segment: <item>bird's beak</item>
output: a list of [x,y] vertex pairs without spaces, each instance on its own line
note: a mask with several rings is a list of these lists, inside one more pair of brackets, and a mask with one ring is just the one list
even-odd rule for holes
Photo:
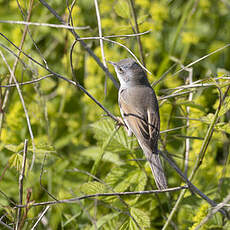
[[114,67],[118,65],[114,62],[110,61],[105,61],[108,63],[114,66]]

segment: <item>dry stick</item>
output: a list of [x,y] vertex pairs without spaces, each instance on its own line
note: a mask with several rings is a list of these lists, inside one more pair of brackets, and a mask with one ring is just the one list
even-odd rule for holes
[[[56,77],[62,79],[75,86],[79,88],[89,97],[102,109],[106,112],[105,113],[115,121],[119,123],[119,121],[116,116],[115,116],[100,103],[79,83],[66,78],[60,74],[57,73],[50,69],[49,67],[45,66],[31,57],[31,56],[27,54],[23,51],[20,52],[25,55],[28,58],[33,61],[33,62],[49,72],[50,73],[54,75]],[[12,45],[17,49],[19,49],[15,44],[10,41],[7,37],[0,32],[0,35],[3,37]]]
[[[118,38],[122,39],[123,38],[127,38],[139,36],[147,34],[151,32],[153,30],[149,30],[139,33],[130,34],[122,35],[124,34],[118,35],[111,35],[103,36],[103,38]],[[76,40],[79,40],[77,41],[84,40],[88,40],[97,39],[101,39],[101,37],[97,37],[93,36],[95,37],[82,37]]]
[[43,161],[41,167],[41,171],[39,179],[40,187],[52,198],[56,201],[58,201],[58,199],[53,195],[43,186],[42,182],[42,178],[44,170],[44,166],[46,158],[46,153],[43,159]]
[[[28,139],[25,139],[24,146],[23,155],[23,159],[21,172],[19,178],[19,205],[22,205],[23,201],[23,182],[25,173],[26,161],[27,155]],[[18,208],[17,221],[16,226],[16,230],[18,230],[20,225],[21,217],[21,210],[22,212],[21,208]]]
[[[94,175],[86,171],[77,169],[78,168],[74,168],[74,171],[82,173],[88,175],[90,177],[91,177],[96,180],[103,184],[114,193],[115,193],[115,192],[111,186],[110,186],[105,182]],[[130,217],[135,223],[138,227],[140,229],[141,229],[139,225],[135,219],[131,214],[129,210],[130,207],[129,206],[119,195],[118,197],[121,202],[121,203],[125,205],[127,209],[126,213],[125,211],[124,213]]]
[[[182,186],[178,187],[175,187],[162,190],[154,190],[142,191],[128,192],[110,193],[102,193],[87,195],[82,196],[69,199],[67,199],[56,201],[48,201],[44,202],[36,203],[31,204],[30,207],[40,206],[49,205],[59,204],[68,203],[74,203],[77,201],[89,198],[99,197],[118,196],[124,196],[139,195],[152,194],[169,192],[173,192],[181,190],[186,189],[189,187],[187,186]],[[15,207],[19,207],[24,208],[27,206],[25,205],[15,205]]]
[[[216,85],[217,84],[211,83],[201,83],[202,81],[217,80],[230,80],[230,77],[219,77],[215,78],[207,78],[193,82],[191,83],[193,84],[183,85],[178,87],[172,88],[167,89],[167,91],[172,90],[180,90],[192,88],[205,87]],[[224,74],[223,76],[225,76]],[[196,83],[200,83],[198,84]]]
[[24,63],[22,59],[19,59],[21,58],[6,46],[4,44],[0,43],[0,46],[3,48],[8,52],[14,56],[19,60],[22,65],[25,70],[27,68],[31,70],[32,73],[33,71],[30,66],[28,66],[25,62]]
[[23,98],[22,93],[19,86],[13,71],[8,64],[2,52],[0,50],[0,54],[8,69],[10,73],[11,77],[14,81],[16,85],[17,90],[22,104],[26,118],[28,128],[32,142],[33,148],[33,156],[31,165],[31,169],[32,169],[33,163],[35,159],[35,147],[33,141],[34,143],[33,138],[34,140],[33,135],[33,134],[31,125],[30,120],[26,106]]
[[[217,204],[217,203],[210,199],[204,194],[193,184],[192,183],[184,174],[179,168],[173,160],[164,153],[165,152],[160,151],[160,153],[163,157],[171,166],[171,167],[175,169],[175,170],[187,184],[191,190],[191,191],[196,193],[202,198],[208,202],[211,206],[216,206]],[[225,214],[225,212],[222,212],[222,214]]]
[[[22,93],[20,96],[19,90],[20,92],[19,86],[16,86],[21,99],[26,117],[28,129],[30,134],[31,140],[32,141],[33,153],[31,165],[30,169],[32,170],[35,159],[35,148],[33,132],[30,124],[30,120],[28,115],[22,95]],[[19,52],[17,56],[18,57],[20,56],[22,48],[24,44],[25,40],[28,30],[28,26],[25,26],[25,29],[24,29],[21,41],[19,48]],[[16,85],[17,83],[17,81],[15,76],[14,75],[18,62],[18,60],[20,59],[16,58],[14,63],[11,76],[9,81],[10,85],[13,79],[15,83]],[[31,17],[31,14],[34,0],[30,0],[29,5],[28,14],[26,20],[27,21],[29,21]],[[6,105],[8,101],[9,97],[9,90],[7,89],[4,100],[3,105],[3,110]],[[0,120],[1,123],[3,121],[3,117],[1,117]],[[0,126],[1,128],[1,124]]]
[[1,225],[10,230],[15,230],[13,228],[9,226],[1,220],[0,221],[0,225]]
[[[87,45],[84,41],[80,40],[79,41],[80,43],[89,54],[89,55],[93,57],[93,58],[96,62],[109,77],[112,81],[117,89],[118,87],[119,89],[119,85],[118,83],[113,76],[109,71],[103,64],[100,60],[94,53]],[[43,0],[39,0],[41,3],[42,4],[56,17],[59,21],[60,22],[65,25],[66,23],[64,21],[57,13],[53,8],[51,8],[47,2]],[[68,30],[72,33],[76,40],[77,40],[81,37],[72,29],[70,29]]]
[[[221,106],[223,102],[221,97],[221,93],[219,90],[220,96],[219,94],[220,99],[219,100],[219,104],[218,109],[217,109],[212,122],[209,127],[202,145],[199,155],[198,155],[196,163],[190,176],[188,180],[191,181],[194,177],[203,159],[207,148],[212,136],[214,129],[214,127],[217,121],[218,116]],[[185,191],[182,191],[179,196],[167,220],[167,221],[163,227],[162,230],[165,230],[172,219],[173,216],[177,209],[185,194]],[[220,209],[219,212],[221,212],[224,216],[228,216],[226,213],[226,211],[222,209]],[[226,96],[227,94],[227,93],[230,87],[229,86],[225,93]],[[204,198],[206,197],[201,197],[207,201],[209,201]],[[215,206],[217,205],[213,205],[211,206]],[[164,156],[163,153],[162,155]],[[211,204],[210,201],[209,203]],[[200,193],[199,195],[201,195]]]
[[[171,77],[173,77],[177,75],[185,69],[188,68],[192,67],[193,65],[209,57],[214,54],[223,50],[224,49],[229,47],[230,45],[230,44],[228,44],[224,46],[204,56],[200,58],[193,62],[192,62],[184,67],[183,67],[173,74]],[[167,75],[163,74],[157,81],[153,83],[154,87],[156,85],[163,80],[164,80]]]
[[35,228],[41,220],[46,213],[50,207],[49,205],[41,212],[43,213],[39,214],[39,218],[38,219],[34,225],[31,229],[32,230],[36,229]]
[[[94,0],[95,7],[96,11],[98,26],[99,37],[100,37],[101,39],[102,35],[101,21],[99,9],[98,2],[97,0]],[[104,40],[100,39],[100,45],[102,58],[104,66],[107,68],[106,60],[104,52],[103,41]],[[105,95],[107,95],[107,76],[106,74],[105,81]]]
[[227,196],[227,197],[224,198],[223,202],[219,203],[215,208],[211,209],[211,210],[203,219],[195,229],[196,230],[200,229],[215,213],[219,211],[219,209],[223,208],[230,200],[230,192]]
[[0,20],[0,23],[15,24],[25,25],[30,26],[30,25],[35,26],[43,26],[55,28],[59,28],[70,29],[83,30],[91,28],[88,26],[78,27],[74,27],[66,25],[55,24],[43,23],[34,22],[20,21],[4,20]]
[[[137,17],[136,13],[134,0],[130,0],[131,6],[131,12],[132,12],[135,24],[135,27],[136,33],[139,33],[139,29],[137,21]],[[141,41],[141,39],[138,35],[136,38],[137,39],[138,47],[141,59],[142,64],[145,66],[145,62],[144,57],[143,49]]]
[[[19,57],[21,52],[20,51],[22,49],[25,39],[27,32],[28,27],[26,26],[23,32],[23,33],[20,45],[19,47],[20,47],[19,52],[17,56]],[[2,105],[2,110],[4,110],[7,104],[9,98],[9,94],[10,92],[8,88],[5,93],[4,99]],[[1,133],[1,129],[3,124],[4,117],[4,113],[0,113],[0,131]],[[31,0],[30,2],[30,6],[28,12],[27,21],[29,21],[31,16],[32,7]],[[15,72],[17,65],[19,59],[17,58],[16,57],[13,67],[13,73]],[[9,82],[10,85],[11,83],[13,79],[14,78],[10,77]],[[33,4],[33,0],[32,0],[32,2]]]
[[[31,80],[33,81],[28,81],[20,83],[18,81],[18,85],[21,86],[31,84],[37,83],[38,82],[49,77],[52,77],[53,75],[54,74],[49,74],[47,75],[37,79]],[[0,88],[3,87],[5,88],[16,87],[16,84],[12,84],[10,85],[0,85]]]
[[[189,160],[190,142],[190,139],[188,138],[186,138],[185,141],[185,166],[184,173],[187,178],[187,176]],[[188,70],[189,75],[188,76],[188,84],[192,84],[193,78],[192,79],[193,75],[193,70],[194,69],[190,68]],[[191,102],[192,100],[193,95],[192,90],[189,94],[188,101]],[[188,117],[189,117],[190,110],[190,106],[187,106],[186,111],[187,118]],[[190,120],[188,119],[186,121],[186,126],[189,127],[190,125]],[[188,131],[188,129],[185,130]]]

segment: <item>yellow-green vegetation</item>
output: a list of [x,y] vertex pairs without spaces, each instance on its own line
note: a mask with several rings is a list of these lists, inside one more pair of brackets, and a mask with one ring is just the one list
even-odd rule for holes
[[[150,169],[142,154],[135,137],[128,137],[123,127],[118,129],[115,122],[83,91],[66,81],[55,76],[51,76],[40,81],[22,86],[20,88],[30,121],[33,135],[32,140],[25,111],[16,88],[0,88],[0,219],[12,230],[19,219],[18,229],[32,229],[46,205],[32,207],[33,203],[67,199],[101,193],[131,192],[156,189]],[[196,171],[192,181],[208,197],[218,203],[222,202],[229,193],[230,183],[229,157],[230,143],[230,99],[228,90],[230,75],[230,48],[226,47],[202,60],[198,59],[227,45],[230,37],[230,2],[210,0],[153,0],[134,0],[134,10],[130,0],[99,0],[99,6],[103,36],[135,34],[137,30],[133,11],[135,11],[139,32],[150,32],[140,36],[145,64],[146,68],[151,72],[148,76],[151,83],[161,79],[155,88],[159,100],[162,131],[172,130],[161,134],[159,149],[168,152],[182,170],[188,167],[188,178],[193,170],[198,157],[202,156],[201,164]],[[116,116],[120,115],[117,100],[118,91],[110,79],[78,41],[72,49],[75,38],[68,29],[29,25],[27,33],[24,25],[0,23],[0,85],[13,84],[10,72],[2,57],[6,59],[18,82],[33,81],[50,73],[46,67],[70,80],[76,80],[109,111]],[[36,229],[79,229],[83,230],[98,229],[124,230],[133,229],[162,229],[166,222],[179,196],[180,191],[169,193],[140,195],[93,197],[61,204],[53,204],[45,213],[45,217],[37,224]],[[80,37],[99,37],[94,0],[63,1],[47,1],[63,20],[73,22],[73,26],[89,26],[87,30],[75,30]],[[187,191],[177,207],[166,229],[196,229],[211,210],[211,206],[201,198]],[[26,21],[30,6],[33,2],[31,13],[30,22],[61,24],[58,20],[40,1],[15,1],[0,0],[0,20]],[[107,40],[103,42],[106,60],[115,61],[130,57],[130,53],[123,47]],[[19,216],[14,204],[19,204],[19,177],[22,169],[25,138],[29,140],[23,185],[23,205],[27,205]],[[202,225],[202,229],[229,229],[230,224],[219,212]],[[137,37],[110,38],[127,47],[141,60]],[[172,167],[164,160],[164,166],[170,187],[182,186],[184,182]],[[100,43],[98,39],[89,39],[84,41],[102,62]],[[43,68],[17,50],[3,35],[18,47],[23,43],[22,50],[46,68]],[[205,138],[209,129],[213,124],[211,138]],[[17,55],[21,56],[15,69],[13,68]],[[189,152],[187,166],[185,162],[186,148]],[[195,88],[185,86],[197,81]],[[109,71],[115,76],[113,68],[108,64]],[[31,168],[33,153],[35,157],[33,168]],[[0,229],[6,229],[0,222]],[[165,98],[172,94],[182,94]],[[193,65],[186,66],[196,61]],[[24,31],[25,37],[22,42]]]

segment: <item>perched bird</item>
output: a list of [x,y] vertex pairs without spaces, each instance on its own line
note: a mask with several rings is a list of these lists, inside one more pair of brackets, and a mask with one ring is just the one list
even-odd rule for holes
[[131,58],[127,58],[116,63],[108,62],[114,66],[118,78],[120,82],[120,86],[118,100],[119,105],[124,124],[128,131],[129,136],[133,134],[135,135],[137,139],[139,144],[143,151],[149,163],[158,189],[167,189],[167,184],[166,179],[161,162],[158,152],[158,140],[160,129],[160,121],[158,103],[155,93],[148,81],[146,74],[139,64]]

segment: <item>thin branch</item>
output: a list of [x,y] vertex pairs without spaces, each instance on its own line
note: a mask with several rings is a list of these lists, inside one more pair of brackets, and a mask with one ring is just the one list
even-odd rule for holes
[[227,204],[230,200],[230,192],[227,196],[227,197],[224,198],[223,202],[219,203],[216,207],[212,208],[210,212],[206,215],[206,218],[205,216],[201,222],[200,222],[198,226],[196,226],[195,230],[197,230],[201,228],[212,216],[222,208],[227,205]]
[[154,75],[144,66],[143,65],[138,59],[135,55],[129,48],[122,44],[118,42],[105,38],[100,38],[100,39],[113,43],[122,47],[126,49],[136,61],[143,69],[151,75]]
[[32,230],[36,229],[35,228],[41,220],[46,213],[50,207],[49,205],[42,211],[43,212],[39,214],[39,218],[38,219],[34,225],[31,229]]
[[31,168],[31,170],[35,159],[35,153],[34,138],[32,129],[29,116],[28,113],[23,97],[22,93],[19,86],[13,71],[8,64],[2,52],[0,50],[0,54],[10,73],[11,77],[14,81],[16,85],[17,90],[22,104],[26,118],[28,128],[32,142],[33,148],[33,155],[32,159]]
[[192,91],[188,91],[180,93],[174,93],[170,95],[161,97],[157,100],[160,101],[162,101],[160,100],[164,101],[169,98],[180,96],[191,93],[191,92],[196,91],[194,90]]
[[[94,0],[94,3],[96,11],[97,20],[98,24],[98,28],[99,36],[100,38],[102,37],[102,33],[101,22],[100,13],[99,9],[98,2],[97,0]],[[102,60],[105,67],[107,68],[106,60],[104,52],[103,41],[101,38],[100,40],[100,46],[101,50]],[[105,81],[105,95],[107,95],[107,76],[106,74]]]
[[[182,187],[167,188],[169,189],[159,190],[153,190],[143,191],[129,192],[111,193],[102,193],[87,195],[82,196],[74,198],[61,200],[57,201],[48,201],[44,202],[36,203],[31,204],[30,207],[41,206],[46,205],[50,205],[68,203],[74,203],[77,201],[89,198],[101,197],[116,196],[122,196],[139,195],[154,194],[159,193],[174,192],[180,190],[186,189],[189,187],[187,186],[180,186]],[[22,206],[16,205],[14,206],[24,208],[27,206],[25,205],[20,205]]]
[[[23,51],[21,49],[21,53],[25,55],[28,58],[33,61],[33,62],[49,72],[50,73],[54,75],[56,77],[62,79],[75,86],[79,88],[89,97],[102,109],[106,112],[105,113],[115,121],[119,123],[119,120],[110,112],[99,102],[81,85],[77,82],[75,82],[65,77],[60,74],[57,73],[52,70],[47,66],[45,66],[31,57],[31,56],[27,54]],[[3,37],[12,45],[17,49],[19,50],[19,47],[18,47],[12,42],[4,35],[0,32],[0,35]]]
[[[189,160],[190,143],[190,138],[186,138],[185,141],[185,167],[184,171],[186,177],[187,176]],[[188,70],[188,84],[192,84],[193,78],[193,69],[191,68],[189,69]],[[189,94],[188,101],[191,102],[193,97],[193,93],[192,90]],[[190,108],[188,105],[186,108],[186,116],[189,117],[190,112]],[[190,125],[190,121],[188,118],[186,121],[186,126],[189,127]],[[188,133],[188,128],[186,130]]]
[[42,178],[44,170],[44,166],[46,158],[46,153],[43,159],[43,162],[42,162],[40,175],[39,180],[40,185],[43,190],[52,198],[56,201],[58,202],[58,199],[53,195],[43,186],[42,182]]
[[219,52],[229,47],[230,45],[230,43],[226,45],[206,55],[205,55],[202,57],[198,59],[193,62],[192,62],[184,67],[183,67],[171,76],[172,77],[178,74],[184,70],[191,67],[197,63],[213,55],[214,54]]
[[[217,109],[212,122],[209,126],[208,131],[207,129],[206,135],[197,158],[196,162],[194,166],[191,174],[188,180],[189,180],[189,183],[193,179],[197,171],[200,166],[205,155],[205,153],[214,131],[214,127],[217,121],[219,112],[223,101],[221,97],[221,92],[219,89],[219,104],[218,109]],[[181,191],[181,192],[178,199],[171,212],[167,220],[162,229],[163,230],[165,230],[169,224],[173,217],[177,209],[185,194],[185,191]],[[206,198],[201,196],[204,199],[214,207],[217,205],[215,202],[211,201],[211,204]],[[219,210],[224,216],[228,216],[228,215],[224,209],[219,209]],[[193,190],[196,192],[198,191]]]
[[10,230],[15,230],[13,228],[7,225],[7,224],[0,220],[0,225],[1,225]]
[[97,40],[103,38],[127,38],[139,36],[147,34],[151,32],[151,30],[147,30],[147,31],[141,33],[137,33],[124,35],[110,35],[99,37],[84,37],[77,39],[78,41],[83,40],[95,40],[93,39]]
[[[113,43],[126,49],[130,54],[143,69],[151,75],[153,75],[138,59],[132,51],[126,46],[118,42],[112,40],[105,37],[89,37],[86,39],[84,40],[102,40]],[[76,39],[77,41],[81,41],[81,39]]]
[[[33,81],[28,81],[20,83],[18,81],[18,85],[20,86],[32,84],[36,83],[40,81],[49,77],[52,77],[53,75],[54,74],[49,74],[47,75],[37,79],[31,80]],[[16,87],[16,84],[11,84],[9,85],[0,85],[0,88],[3,87],[5,88]]]
[[185,126],[182,126],[174,128],[161,131],[160,130],[160,134],[162,134],[173,131],[178,130],[189,126],[183,125]]
[[74,27],[66,25],[54,24],[42,23],[34,22],[18,21],[4,20],[0,20],[0,23],[15,24],[25,25],[30,26],[30,25],[35,26],[43,26],[55,28],[59,28],[70,29],[83,30],[91,28],[88,26],[78,27]]
[[[23,159],[21,172],[19,178],[19,205],[22,205],[23,201],[23,182],[25,173],[26,161],[27,155],[28,139],[25,139],[24,146],[23,155]],[[21,208],[18,208],[17,221],[16,226],[16,230],[18,230],[20,225],[21,215],[21,210],[22,212]]]
[[[87,45],[84,41],[80,40],[79,41],[80,43],[83,47],[89,54],[89,55],[93,57],[93,58],[96,62],[109,77],[112,81],[117,89],[118,87],[119,89],[119,85],[118,83],[113,76],[109,71],[103,64],[100,60],[95,54]],[[43,6],[44,5],[59,21],[59,22],[65,25],[66,24],[62,18],[62,17],[58,15],[56,11],[51,7],[50,6],[47,2],[43,0],[39,0]],[[71,33],[72,33],[76,40],[78,40],[80,37],[76,32],[75,30],[71,29],[69,29]]]
[[[229,47],[230,45],[230,43],[226,45],[208,54],[185,66],[180,69],[170,76],[171,77],[173,77],[177,75],[186,69],[191,67],[197,63],[211,56],[216,53],[221,51]],[[167,75],[168,74],[163,74],[161,78],[152,84],[155,86],[165,79]],[[170,69],[173,67],[175,66],[171,66]]]
[[[80,170],[76,168],[72,169],[77,172],[79,172],[87,175],[91,178],[93,178],[93,179],[98,181],[106,186],[106,188],[107,188],[113,192],[114,194],[115,192],[111,186],[106,183],[105,182],[94,175],[93,174],[83,170]],[[118,198],[121,202],[125,206],[127,211],[123,213],[125,213],[127,215],[138,225],[138,224],[135,219],[131,214],[129,210],[130,208],[128,204],[119,196],[118,197]]]
[[[139,27],[138,25],[136,12],[135,8],[135,4],[134,0],[130,0],[131,10],[134,20],[135,24],[135,29],[136,33],[139,33]],[[141,59],[143,65],[145,66],[145,62],[143,49],[141,41],[141,39],[138,35],[136,38],[137,39],[138,47]]]

